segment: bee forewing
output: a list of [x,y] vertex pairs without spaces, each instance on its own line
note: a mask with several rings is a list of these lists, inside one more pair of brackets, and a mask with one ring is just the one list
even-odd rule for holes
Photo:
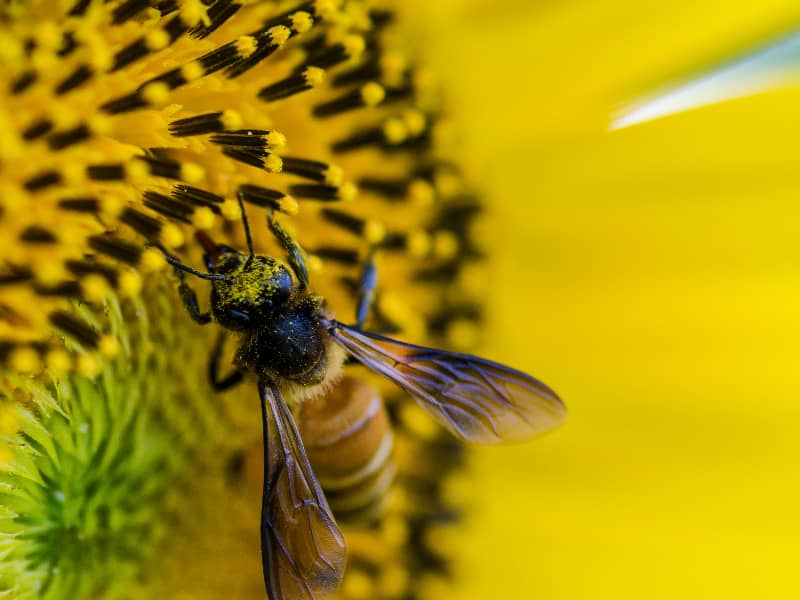
[[411,395],[440,423],[457,437],[469,441],[486,444],[527,439],[548,431],[561,423],[566,415],[565,407],[556,394],[543,383],[523,373],[500,364],[472,356],[412,345],[333,322],[330,334],[337,342],[367,367],[387,377]]
[[265,448],[265,464],[261,530],[262,558],[266,587],[271,600],[318,600],[331,597],[341,583],[346,561],[346,551],[343,537],[332,515],[319,484],[313,473],[291,414],[279,391],[271,384],[262,381],[259,386],[261,398]]

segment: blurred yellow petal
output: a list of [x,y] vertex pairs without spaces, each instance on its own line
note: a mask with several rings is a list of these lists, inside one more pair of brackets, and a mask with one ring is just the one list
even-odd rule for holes
[[[615,112],[638,97],[690,73],[728,61],[800,24],[796,2],[745,3],[521,2],[475,2],[447,9],[448,29],[437,33],[433,58],[446,81],[463,154],[486,184],[492,205],[495,246],[487,353],[555,382],[571,410],[568,426],[534,445],[478,451],[471,476],[483,490],[470,517],[454,598],[795,598],[800,590],[793,568],[800,531],[797,506],[800,495],[798,340],[800,335],[797,176],[800,90],[789,88],[703,108],[617,132],[606,131]],[[464,38],[479,50],[466,52]]]

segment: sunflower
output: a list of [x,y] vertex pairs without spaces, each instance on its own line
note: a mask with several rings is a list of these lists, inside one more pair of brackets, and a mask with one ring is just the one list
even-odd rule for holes
[[[0,312],[2,463],[1,590],[14,598],[263,597],[258,542],[260,428],[253,391],[242,388],[216,396],[203,377],[216,332],[195,325],[181,305],[176,278],[165,267],[165,252],[191,265],[202,265],[196,231],[237,248],[245,247],[242,202],[251,221],[256,252],[282,257],[286,235],[298,241],[313,284],[338,316],[354,313],[361,263],[375,255],[381,280],[368,326],[407,339],[463,351],[478,343],[485,277],[480,266],[483,253],[472,226],[482,207],[447,154],[447,127],[437,85],[414,58],[390,7],[363,1],[260,2],[124,0],[110,3],[83,1],[7,3],[0,13],[0,77],[4,105],[0,117],[1,229],[7,242],[0,280]],[[341,589],[342,598],[426,598],[451,572],[447,529],[460,518],[460,494],[447,491],[463,450],[406,399],[384,384],[382,392],[395,428],[396,485],[378,513],[352,521],[340,512],[349,548],[349,567]]]

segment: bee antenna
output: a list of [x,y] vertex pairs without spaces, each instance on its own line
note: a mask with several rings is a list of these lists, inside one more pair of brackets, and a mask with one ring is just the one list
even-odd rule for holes
[[252,237],[246,212],[244,204],[242,192],[237,192],[237,199],[240,207],[246,238],[249,254],[248,258],[243,267],[246,268],[252,263],[254,256],[254,250]]
[[220,274],[205,273],[197,270],[183,263],[178,259],[172,256],[160,242],[154,242],[151,244],[159,250],[160,250],[168,264],[169,264],[175,268],[195,276],[201,279],[210,280],[224,280],[228,276]]

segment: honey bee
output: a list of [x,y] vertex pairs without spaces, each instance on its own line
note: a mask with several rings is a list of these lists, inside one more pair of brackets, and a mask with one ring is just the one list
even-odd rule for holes
[[[393,475],[387,456],[391,449],[391,433],[381,400],[371,386],[340,376],[346,354],[390,380],[410,395],[436,420],[460,440],[489,444],[526,439],[556,427],[565,417],[565,408],[558,396],[545,384],[519,371],[478,357],[408,344],[362,329],[378,280],[373,260],[367,259],[361,279],[355,327],[336,321],[322,298],[309,292],[307,272],[300,247],[269,213],[268,226],[287,252],[289,265],[272,257],[255,253],[244,206],[239,196],[249,253],[215,243],[203,232],[195,234],[203,249],[206,272],[198,271],[170,255],[162,245],[156,244],[179,277],[179,293],[192,319],[204,325],[216,320],[225,330],[241,334],[232,372],[221,378],[219,371],[223,331],[210,356],[209,377],[215,390],[224,390],[242,381],[246,373],[255,374],[260,398],[264,449],[264,467],[260,533],[265,587],[271,600],[316,600],[333,595],[343,576],[346,559],[345,541],[332,513],[286,399],[309,408],[300,413],[307,442],[318,468],[359,500],[359,493],[369,501],[382,493]],[[185,273],[211,282],[210,314],[200,311],[196,293],[186,282]],[[346,455],[347,444],[362,448],[350,464],[334,464]],[[341,445],[336,452],[327,452],[329,445]],[[322,398],[322,403],[304,401]]]

